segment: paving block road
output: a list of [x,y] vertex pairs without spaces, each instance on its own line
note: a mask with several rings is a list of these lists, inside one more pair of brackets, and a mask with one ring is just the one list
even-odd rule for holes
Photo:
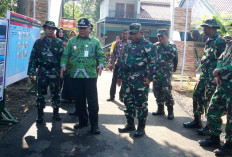
[[61,112],[62,121],[58,122],[52,120],[52,110],[49,99],[45,111],[44,124],[36,124],[35,122],[37,111],[35,107],[31,109],[26,117],[20,122],[14,125],[12,129],[4,136],[0,142],[0,157],[186,157],[209,157],[214,156],[213,148],[209,148],[207,149],[200,147],[197,140],[206,138],[198,136],[196,130],[183,128],[182,124],[187,121],[191,120],[188,114],[184,112],[182,108],[176,103],[174,107],[174,112],[175,116],[174,120],[167,120],[167,110],[165,116],[154,117],[150,114],[158,109],[152,91],[149,95],[149,114],[146,127],[146,135],[140,138],[134,138],[132,133],[119,133],[118,128],[123,126],[126,121],[123,110],[125,105],[119,101],[118,97],[119,88],[117,88],[117,94],[114,102],[107,102],[106,99],[109,98],[109,91],[112,78],[112,72],[108,71],[104,71],[98,79],[98,94],[100,110],[99,111],[99,126],[101,130],[101,135],[92,135],[89,131],[91,127],[87,127],[80,130],[74,130],[73,125],[78,122],[78,117],[68,116],[67,112],[74,110],[74,104],[62,104],[60,112]]

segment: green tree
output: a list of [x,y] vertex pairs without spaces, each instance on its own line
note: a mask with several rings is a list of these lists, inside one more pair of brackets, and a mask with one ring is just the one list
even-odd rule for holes
[[17,0],[0,0],[0,17],[4,17],[5,19],[7,12],[7,10],[14,11],[15,13],[16,9],[14,6],[17,4]]
[[[227,34],[232,35],[232,32],[230,31],[228,31],[232,29],[230,25],[232,22],[231,17],[232,19],[232,14],[230,15],[226,14],[222,14],[218,15],[219,14],[213,14],[213,18],[215,18],[216,19],[218,24],[220,27],[221,28],[217,31],[223,36]],[[203,16],[201,20],[196,21],[191,24],[196,26],[196,29],[200,29],[200,26],[203,22],[204,21],[208,18],[207,16]]]
[[[71,18],[73,18],[73,7],[74,9],[74,18],[78,20],[83,17],[88,18],[93,25],[94,25],[93,34],[95,34],[96,30],[96,23],[98,20],[100,16],[100,6],[101,0],[78,0],[77,3],[79,4],[75,5],[74,1],[68,0],[66,0],[64,6],[64,17]],[[74,4],[74,8],[73,6]]]

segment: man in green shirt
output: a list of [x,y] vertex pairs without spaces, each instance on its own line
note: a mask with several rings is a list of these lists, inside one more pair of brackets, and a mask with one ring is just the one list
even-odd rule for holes
[[[88,120],[89,119],[91,126],[91,132],[94,134],[99,134],[100,132],[98,125],[98,113],[99,109],[97,93],[97,87],[96,83],[97,79],[97,75],[100,76],[105,63],[104,53],[101,45],[98,39],[94,37],[90,36],[91,31],[90,27],[90,23],[88,19],[83,18],[78,21],[78,27],[79,35],[70,39],[64,52],[61,61],[61,78],[63,77],[63,73],[66,69],[69,60],[71,57],[71,65],[70,74],[72,86],[72,91],[75,101],[76,111],[79,117],[79,124],[74,125],[74,129],[80,129],[89,125]],[[88,102],[88,114],[87,110],[86,99]],[[99,64],[97,68],[98,69],[98,75],[96,69],[97,64]]]

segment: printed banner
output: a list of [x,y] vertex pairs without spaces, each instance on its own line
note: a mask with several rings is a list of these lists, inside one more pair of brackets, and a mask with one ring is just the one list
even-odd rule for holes
[[60,21],[60,27],[67,30],[72,30],[76,31],[76,19],[65,18],[61,18]]
[[6,71],[6,86],[18,81],[27,77],[27,71],[29,60],[30,54],[33,47],[35,41],[40,38],[41,27],[41,23],[38,21],[22,15],[12,12],[8,11],[7,14],[7,18],[9,21],[8,41],[8,45]]

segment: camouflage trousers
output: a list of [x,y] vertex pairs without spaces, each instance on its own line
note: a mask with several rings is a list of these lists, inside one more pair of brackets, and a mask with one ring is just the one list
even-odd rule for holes
[[222,120],[221,117],[225,114],[223,113],[227,113],[227,121],[225,129],[226,135],[226,140],[232,142],[232,92],[225,91],[221,88],[219,86],[213,95],[210,104],[207,116],[207,126],[208,126],[210,130],[212,135],[213,135],[219,136],[220,135],[222,131],[221,128],[222,124]]
[[55,108],[59,107],[60,103],[59,88],[60,82],[60,78],[59,76],[49,75],[41,75],[41,74],[37,76],[37,84],[38,94],[36,102],[36,106],[38,107],[40,106],[45,107],[45,96],[47,93],[48,86],[50,89],[50,91],[52,99],[52,107]]
[[212,80],[203,78],[204,77],[200,77],[200,79],[195,86],[193,96],[193,112],[195,116],[197,116],[201,115],[208,112],[207,111],[207,110],[212,96],[215,91],[216,87]]
[[123,99],[124,97],[125,110],[124,110],[126,117],[132,117],[132,118],[136,117],[136,110],[137,112],[137,118],[140,120],[146,120],[148,115],[148,102],[147,104],[148,98],[148,86],[145,86],[143,82],[136,83],[128,82],[123,82],[122,85],[122,89],[124,92]]
[[174,105],[174,101],[172,96],[172,92],[171,77],[164,77],[166,78],[160,77],[156,77],[155,79],[154,77],[153,84],[153,92],[156,99],[157,104],[159,105],[163,105],[165,104],[167,106],[172,105],[170,106]]

